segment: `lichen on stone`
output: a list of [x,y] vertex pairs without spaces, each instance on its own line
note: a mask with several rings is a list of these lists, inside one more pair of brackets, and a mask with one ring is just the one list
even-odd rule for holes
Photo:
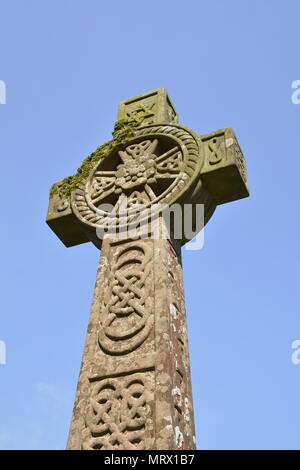
[[65,178],[58,183],[53,184],[50,190],[50,199],[56,194],[63,200],[70,198],[72,192],[79,184],[87,179],[93,167],[101,160],[107,156],[110,152],[119,150],[124,144],[134,137],[135,130],[143,121],[145,116],[142,115],[138,118],[124,119],[116,121],[113,133],[112,132],[113,138],[109,141],[101,145],[87,157],[83,161],[81,165],[77,170],[77,173],[71,176]]

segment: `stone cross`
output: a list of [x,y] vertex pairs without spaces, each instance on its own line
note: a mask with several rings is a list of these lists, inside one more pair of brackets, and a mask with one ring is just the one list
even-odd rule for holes
[[[169,237],[155,237],[149,226],[150,214],[156,214],[155,226],[164,219],[161,207],[169,208],[174,205],[191,208],[194,218],[197,205],[204,207],[203,224],[207,222],[218,205],[248,196],[245,160],[232,128],[226,128],[201,136],[178,124],[178,115],[165,89],[161,88],[143,95],[121,102],[112,140],[101,146],[85,159],[76,174],[52,185],[46,222],[67,247],[90,241],[101,250],[100,260],[67,448],[105,450],[195,449],[192,396],[180,249],[189,237],[184,234],[175,238],[176,220],[167,226]],[[139,223],[130,232],[130,227],[138,218]]]

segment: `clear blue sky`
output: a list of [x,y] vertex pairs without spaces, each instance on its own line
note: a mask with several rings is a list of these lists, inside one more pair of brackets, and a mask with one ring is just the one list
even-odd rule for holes
[[134,0],[106,2],[99,0],[0,0],[0,80],[5,81],[7,89],[6,104],[0,106],[2,176],[1,181],[1,287],[0,340],[5,341],[7,349],[7,365],[0,365],[0,449],[61,449],[65,447],[86,330],[98,258],[98,252],[90,243],[67,250],[44,223],[51,183],[75,172],[82,159],[111,136],[119,101],[161,86],[166,87],[178,111],[181,123],[201,134],[232,125],[247,159],[251,197],[219,207],[206,228],[204,249],[197,252],[183,252],[197,441],[199,449],[300,449],[300,366],[291,363],[292,342],[300,338],[299,293],[299,142],[300,106],[291,103],[291,83],[300,78],[299,55],[299,26],[300,4],[298,0],[219,0],[153,1],[149,3]]

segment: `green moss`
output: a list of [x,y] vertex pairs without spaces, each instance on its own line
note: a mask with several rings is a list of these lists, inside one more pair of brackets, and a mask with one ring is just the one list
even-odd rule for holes
[[79,184],[87,179],[92,169],[99,161],[107,156],[111,151],[120,149],[128,141],[133,137],[135,129],[141,124],[144,119],[143,115],[138,119],[124,120],[120,120],[115,123],[114,130],[112,134],[114,138],[100,146],[93,152],[89,156],[84,159],[76,174],[65,178],[59,184],[55,183],[50,190],[50,198],[57,194],[64,200],[70,198],[72,192]]

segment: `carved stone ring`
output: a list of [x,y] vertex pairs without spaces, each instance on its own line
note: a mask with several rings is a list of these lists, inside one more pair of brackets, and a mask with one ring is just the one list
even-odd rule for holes
[[187,192],[191,193],[192,186],[198,183],[196,192],[198,203],[204,202],[207,196],[199,177],[204,158],[202,144],[196,135],[188,129],[178,125],[153,125],[139,128],[131,142],[124,144],[124,149],[113,151],[96,165],[87,181],[79,186],[73,194],[72,201],[72,208],[80,222],[84,225],[85,229],[91,231],[100,226],[108,226],[116,230],[127,229],[128,225],[134,220],[138,211],[140,223],[148,220],[149,216],[162,207],[169,206],[175,203],[183,204]]

